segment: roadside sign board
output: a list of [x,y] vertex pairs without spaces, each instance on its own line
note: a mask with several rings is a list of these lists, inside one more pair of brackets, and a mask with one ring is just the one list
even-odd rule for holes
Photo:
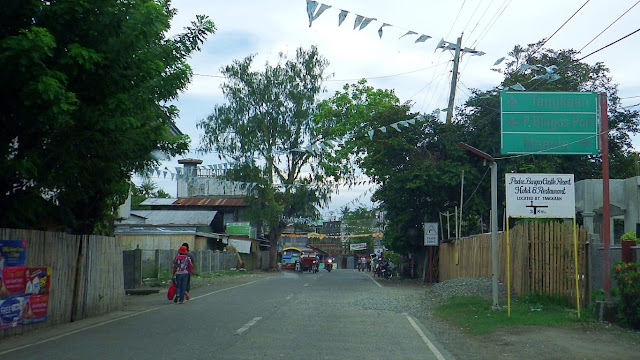
[[439,241],[438,236],[438,223],[426,223],[425,221],[424,226],[424,245],[427,246],[438,246]]
[[599,111],[598,94],[593,92],[533,92],[503,91],[500,94],[501,112],[501,153],[506,154],[527,154],[531,153],[576,155],[598,154],[600,146],[599,139]]
[[505,175],[506,205],[507,216],[519,218],[575,218],[575,199],[574,174],[522,174],[510,173]]

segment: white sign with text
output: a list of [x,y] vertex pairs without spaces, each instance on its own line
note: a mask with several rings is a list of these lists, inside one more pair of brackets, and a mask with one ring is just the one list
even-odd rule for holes
[[425,221],[424,226],[424,245],[427,246],[438,246],[439,241],[438,236],[438,223],[426,223]]
[[505,174],[506,208],[507,216],[521,218],[575,218],[575,199],[574,174],[512,174]]

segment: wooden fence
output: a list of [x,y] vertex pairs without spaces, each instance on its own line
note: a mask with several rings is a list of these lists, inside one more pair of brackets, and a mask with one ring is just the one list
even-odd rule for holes
[[[576,274],[574,264],[573,227],[572,223],[548,222],[536,222],[532,221],[519,224],[510,230],[510,270],[511,286],[517,295],[536,293],[565,296],[575,303],[576,297]],[[462,277],[492,277],[491,252],[491,234],[482,234],[443,244],[439,248],[439,261],[438,268],[440,281]],[[589,277],[586,246],[587,234],[586,229],[580,227],[576,230],[578,255],[578,279],[580,302],[583,306],[587,304],[589,291],[588,282]],[[499,279],[502,284],[507,284],[506,248],[506,233],[502,232],[498,234],[499,250]]]
[[46,323],[30,324],[0,331],[0,337],[20,334],[33,330],[70,322],[123,309],[124,295],[122,261],[122,249],[113,237],[86,235],[78,235],[30,230],[0,229],[0,240],[26,240],[26,267],[51,267],[49,302]]

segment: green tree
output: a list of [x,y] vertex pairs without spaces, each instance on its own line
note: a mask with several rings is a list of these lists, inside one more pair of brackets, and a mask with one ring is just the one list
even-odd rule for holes
[[376,210],[370,209],[362,206],[352,210],[347,209],[342,218],[342,223],[346,234],[350,235],[369,234],[376,231],[378,228],[377,218],[376,214],[377,214]]
[[0,83],[0,120],[4,127],[0,135],[0,201],[3,205],[0,226],[11,227],[38,228],[42,223],[58,222],[71,232],[84,233],[100,232],[129,191],[129,180],[133,172],[142,172],[156,162],[151,155],[152,150],[159,149],[170,155],[183,154],[188,148],[188,137],[171,135],[170,130],[179,111],[169,104],[189,82],[192,72],[186,61],[191,54],[199,49],[206,36],[215,30],[214,23],[200,15],[183,33],[171,38],[165,37],[175,12],[168,0],[78,0],[56,1],[25,0],[9,2],[0,15]]
[[[352,175],[355,180],[357,172],[362,170],[378,187],[371,199],[380,202],[380,210],[385,212],[386,224],[383,241],[387,247],[401,253],[423,249],[422,222],[438,220],[440,211],[452,211],[460,200],[460,172],[471,168],[461,160],[467,160],[455,144],[462,138],[464,128],[457,124],[449,126],[440,123],[431,115],[418,115],[410,113],[410,103],[402,104],[392,91],[371,88],[364,80],[355,84],[345,85],[343,92],[339,92],[321,104],[317,117],[330,118],[325,124],[335,124],[334,128],[329,129],[349,138],[342,150],[335,155],[334,163],[341,163],[339,171],[343,177]],[[482,206],[482,202],[474,200],[467,206],[477,208]],[[470,227],[478,222],[468,221]]]
[[317,218],[319,214],[316,205],[322,205],[329,199],[331,184],[321,163],[328,138],[316,132],[312,117],[322,85],[328,63],[314,47],[307,50],[298,48],[294,59],[289,59],[282,53],[278,65],[265,64],[264,70],[253,70],[255,54],[236,61],[221,70],[226,79],[221,89],[228,103],[215,106],[212,114],[198,123],[198,127],[204,130],[201,143],[202,150],[217,152],[234,161],[236,166],[226,174],[231,179],[250,183],[254,194],[248,214],[253,220],[267,228],[270,242],[270,269],[276,267],[277,241],[282,231],[293,217]]

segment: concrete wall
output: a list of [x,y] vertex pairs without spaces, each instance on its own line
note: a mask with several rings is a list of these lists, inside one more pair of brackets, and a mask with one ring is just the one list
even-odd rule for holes
[[[636,224],[640,223],[640,176],[627,179],[610,179],[610,227],[611,231],[610,235],[611,243],[619,243],[619,240],[614,237],[613,219],[620,219],[624,220],[624,232],[636,231]],[[582,213],[584,224],[595,243],[602,243],[600,234],[602,226],[602,216],[603,184],[601,179],[580,180],[575,184],[576,200],[576,212]]]

